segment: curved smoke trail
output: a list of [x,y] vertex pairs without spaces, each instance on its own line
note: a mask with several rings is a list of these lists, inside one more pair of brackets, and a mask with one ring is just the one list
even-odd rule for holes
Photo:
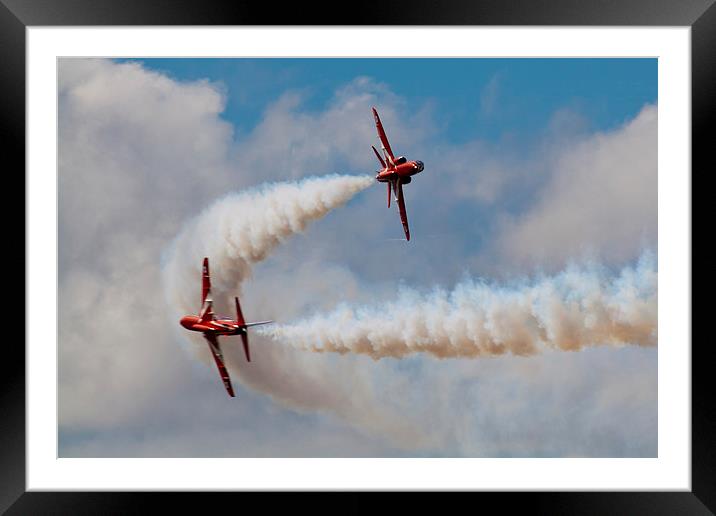
[[265,259],[279,244],[295,234],[304,230],[309,223],[323,217],[333,209],[342,205],[357,193],[372,184],[372,177],[332,175],[321,177],[311,177],[298,182],[274,183],[240,193],[232,194],[216,202],[188,224],[175,240],[165,257],[163,270],[165,292],[169,305],[178,315],[197,311],[197,281],[203,257],[209,256],[212,272],[212,286],[218,302],[221,293],[236,293],[240,288],[241,282],[250,276],[253,265]]
[[[165,293],[174,321],[186,313],[196,313],[199,307],[200,269],[204,255],[210,259],[214,300],[218,311],[230,307],[229,300],[240,291],[241,283],[250,276],[253,265],[265,259],[281,243],[306,228],[309,223],[321,218],[373,183],[372,177],[334,175],[307,179],[294,183],[277,183],[229,196],[215,203],[186,225],[164,256],[163,276]],[[395,441],[421,443],[425,437],[403,418],[377,403],[369,371],[358,369],[346,361],[338,364],[276,344],[252,330],[252,352],[254,360],[249,364],[244,361],[237,347],[227,340],[224,346],[224,355],[233,378],[257,391],[267,394],[277,401],[294,409],[329,412],[360,427],[365,427],[394,437]],[[212,368],[211,359],[199,334],[182,332],[181,341],[194,343],[197,356]]]
[[545,349],[578,350],[586,346],[602,344],[652,346],[657,344],[657,274],[655,260],[651,255],[643,255],[636,267],[623,269],[616,277],[609,277],[605,271],[595,267],[587,269],[570,268],[555,276],[507,287],[472,281],[463,282],[450,293],[437,291],[426,297],[405,289],[397,300],[378,306],[352,308],[345,305],[328,314],[320,314],[296,323],[262,329],[263,334],[309,351],[365,354],[374,358],[399,357],[421,352],[440,357],[473,357],[511,354],[525,356],[535,354]]

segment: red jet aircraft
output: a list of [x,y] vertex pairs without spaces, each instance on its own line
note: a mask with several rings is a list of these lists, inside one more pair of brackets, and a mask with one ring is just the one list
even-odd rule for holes
[[213,301],[211,297],[211,290],[208,258],[204,258],[202,276],[202,307],[198,316],[187,315],[181,318],[180,324],[188,330],[202,332],[208,344],[214,358],[225,387],[231,397],[235,397],[218,341],[219,336],[241,335],[246,358],[250,363],[249,345],[247,331],[248,327],[266,324],[274,321],[268,321],[245,323],[238,297],[234,297],[237,315],[236,320],[223,317],[217,317],[213,311]]
[[373,145],[372,148],[383,169],[379,171],[376,177],[377,181],[387,183],[388,201],[388,207],[390,207],[391,191],[391,185],[395,195],[395,199],[398,205],[401,220],[407,241],[411,240],[404,200],[402,184],[409,184],[412,180],[411,176],[419,173],[424,170],[424,165],[422,161],[407,161],[404,156],[395,158],[389,143],[376,109],[372,108],[378,135],[382,145],[384,160]]

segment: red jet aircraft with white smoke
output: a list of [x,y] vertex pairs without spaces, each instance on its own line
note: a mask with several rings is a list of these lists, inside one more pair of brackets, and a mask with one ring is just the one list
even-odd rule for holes
[[403,184],[409,184],[412,180],[411,176],[419,173],[424,170],[424,165],[422,161],[407,161],[404,156],[395,158],[389,143],[376,109],[372,108],[378,135],[382,146],[383,158],[373,145],[372,148],[383,168],[378,173],[376,177],[377,181],[387,183],[388,201],[388,207],[390,207],[391,191],[391,186],[394,193],[405,235],[407,240],[410,241],[410,235],[402,187]]
[[213,310],[213,301],[211,297],[211,288],[208,258],[204,258],[202,274],[202,308],[197,316],[188,315],[181,318],[180,323],[187,330],[202,332],[208,344],[214,358],[225,387],[231,397],[235,396],[225,364],[218,340],[219,336],[241,335],[246,358],[250,363],[249,345],[247,331],[248,327],[266,324],[274,321],[266,321],[246,323],[242,313],[238,297],[235,297],[236,312],[237,316],[236,320],[224,317],[217,317]]

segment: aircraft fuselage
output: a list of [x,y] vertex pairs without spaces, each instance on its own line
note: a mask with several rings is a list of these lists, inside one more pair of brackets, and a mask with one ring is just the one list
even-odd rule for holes
[[180,320],[180,324],[185,328],[191,331],[195,331],[205,333],[212,333],[216,335],[239,335],[246,334],[246,328],[237,324],[237,321],[230,319],[222,319],[206,320],[202,321],[200,317],[196,316],[186,315]]
[[[397,165],[386,167],[377,173],[376,178],[377,182],[390,182],[395,180],[398,178],[408,178],[423,171],[424,169],[424,164],[420,161],[406,161],[404,157],[396,159]],[[410,181],[402,181],[406,183]]]

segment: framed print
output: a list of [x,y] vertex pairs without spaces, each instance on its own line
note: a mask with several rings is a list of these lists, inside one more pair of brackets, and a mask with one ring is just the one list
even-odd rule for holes
[[122,512],[144,491],[532,491],[520,499],[549,513],[551,503],[575,512],[707,513],[713,509],[712,406],[703,347],[691,346],[691,167],[708,167],[706,125],[711,121],[715,9],[709,1],[654,6],[631,2],[617,12],[597,2],[580,3],[579,14],[558,0],[529,11],[490,2],[439,9],[382,10],[379,24],[361,13],[350,27],[289,9],[272,14],[246,5],[213,10],[188,2],[180,9],[65,3],[6,2],[2,6],[6,144],[26,171],[26,349],[10,351],[15,372],[6,376],[3,503],[9,514],[43,513],[48,509]]

